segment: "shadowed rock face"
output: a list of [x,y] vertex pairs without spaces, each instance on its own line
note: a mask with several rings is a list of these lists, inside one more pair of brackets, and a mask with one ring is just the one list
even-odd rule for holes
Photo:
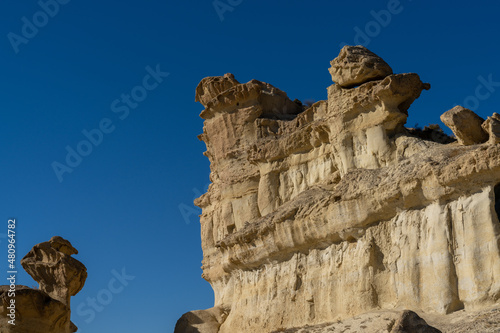
[[[468,312],[487,308],[500,301],[500,229],[496,211],[500,176],[500,146],[497,142],[497,115],[484,121],[467,110],[463,115],[476,120],[474,132],[467,132],[465,121],[453,116],[450,125],[459,141],[447,144],[451,138],[415,135],[404,127],[412,103],[430,86],[413,73],[395,74],[382,59],[362,47],[345,47],[332,63],[331,75],[336,83],[328,87],[328,100],[318,102],[306,109],[275,87],[256,80],[241,84],[231,75],[203,79],[197,89],[197,98],[205,107],[201,114],[204,121],[203,133],[199,137],[208,146],[205,154],[210,161],[212,183],[207,192],[194,202],[203,210],[200,218],[203,255],[203,277],[212,285],[215,295],[214,308],[185,315],[176,333],[186,332],[194,327],[200,332],[270,332],[337,321],[377,310],[407,309],[444,315],[463,309]],[[225,312],[227,316],[215,317],[212,309]]]
[[70,297],[75,295],[82,289],[87,277],[86,267],[80,262],[70,256],[79,252],[70,244],[72,243],[56,235],[49,241],[35,245],[32,249],[20,262],[23,267],[39,285],[39,289],[33,289],[23,286],[16,286],[16,326],[10,325],[7,321],[6,312],[11,299],[8,294],[9,286],[0,286],[1,310],[0,333],[71,333],[77,331],[77,327],[71,322]]
[[76,327],[70,321],[70,312],[66,305],[52,298],[42,291],[19,285],[16,288],[16,326],[13,326],[4,321],[5,316],[3,311],[9,306],[10,299],[8,296],[8,286],[0,286],[0,296],[2,311],[2,318],[0,321],[0,332],[25,333],[29,333],[76,332]]
[[227,315],[227,314],[223,309],[219,308],[210,308],[212,309],[193,311],[189,312],[183,315],[177,322],[173,333],[218,333],[221,323],[223,323]]
[[441,331],[432,327],[427,324],[425,320],[420,317],[413,311],[405,310],[407,311],[402,312],[400,316],[397,319],[390,333],[441,333]]
[[80,262],[70,256],[79,252],[72,246],[70,242],[58,236],[54,236],[50,241],[35,245],[32,249],[20,262],[23,267],[40,286],[40,290],[46,293],[51,297],[62,302],[69,307],[70,305],[70,298],[75,295],[83,288],[87,275],[86,267]]

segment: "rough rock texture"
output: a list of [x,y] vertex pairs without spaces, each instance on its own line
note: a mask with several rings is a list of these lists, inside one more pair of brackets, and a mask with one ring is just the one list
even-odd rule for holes
[[500,143],[500,115],[497,113],[493,113],[492,117],[488,117],[486,121],[482,124],[482,127],[487,134],[488,132],[489,138],[489,143],[491,144],[495,144]]
[[436,327],[440,328],[442,332],[449,333],[468,333],[472,332],[487,333],[496,333],[500,332],[499,324],[500,322],[500,307],[494,307],[483,310],[474,312],[468,312],[464,310],[458,311],[446,316],[441,316],[434,314],[428,314],[424,317],[428,323]]
[[77,328],[70,320],[71,313],[70,306],[70,297],[75,295],[83,288],[87,275],[86,267],[79,261],[70,256],[79,252],[68,241],[56,235],[49,241],[35,245],[32,249],[21,261],[23,267],[39,285],[39,289],[34,289],[24,286],[16,286],[15,298],[16,306],[16,326],[10,325],[7,321],[8,306],[11,298],[8,294],[9,286],[0,286],[0,298],[2,303],[0,309],[0,333],[69,333],[76,332]]
[[[500,311],[500,307],[495,307],[490,309],[474,312],[468,312],[461,310],[445,316],[437,314],[422,314],[425,318],[426,324],[418,320],[409,322],[422,325],[423,332],[435,333],[439,332],[448,333],[468,333],[472,332],[485,333],[499,333]],[[396,324],[398,320],[402,319],[405,312],[394,310],[380,310],[366,313],[344,320],[336,322],[298,328],[284,329],[278,330],[272,333],[284,332],[282,333],[391,333],[399,328]],[[414,328],[406,326],[406,333],[415,333],[420,332]],[[439,330],[435,328],[439,326]]]
[[453,131],[460,144],[465,145],[470,145],[483,143],[488,140],[488,135],[482,127],[484,120],[472,111],[461,106],[457,106],[441,115],[441,121]]
[[441,331],[427,324],[425,320],[419,317],[415,312],[407,310],[403,311],[386,310],[367,313],[345,320],[341,322],[304,327],[300,328],[284,329],[278,330],[272,333],[284,332],[282,333],[324,333],[329,332],[346,333],[350,332],[363,333],[441,333]]
[[[429,314],[447,315],[463,309],[469,313],[497,305],[500,299],[500,145],[489,142],[480,145],[444,144],[413,135],[404,127],[410,106],[429,85],[422,82],[416,73],[375,77],[355,88],[346,88],[336,83],[328,88],[328,100],[317,102],[305,110],[275,87],[255,80],[240,85],[232,76],[205,79],[197,89],[197,98],[206,108],[200,115],[205,119],[203,133],[199,136],[206,144],[211,169],[209,190],[195,201],[203,210],[200,219],[203,254],[203,276],[214,288],[216,307],[228,314],[214,325],[222,333],[268,332],[326,324],[376,310],[409,309],[423,316]],[[366,60],[355,58],[352,65],[344,53],[334,62],[348,72]]]
[[196,96],[195,101],[200,102],[204,105],[206,104],[223,92],[240,83],[235,79],[233,74],[228,73],[222,77],[208,77],[202,80],[196,89]]
[[8,286],[0,286],[0,294],[1,304],[0,313],[1,317],[0,322],[0,333],[29,333],[76,332],[76,327],[70,321],[70,313],[66,305],[52,298],[43,292],[24,286],[16,285],[16,324],[14,327],[6,322],[6,309],[10,303],[10,299],[8,296]]
[[24,268],[40,286],[40,290],[46,293],[51,297],[62,302],[69,307],[71,296],[74,296],[83,288],[87,275],[86,267],[80,262],[70,256],[79,252],[72,246],[70,242],[58,236],[53,236],[50,241],[41,243],[34,246],[30,252],[21,260],[21,264]]
[[338,57],[331,62],[330,74],[332,75],[332,80],[342,87],[348,88],[351,87],[374,80],[382,79],[389,75],[393,74],[391,67],[381,58],[363,46],[347,46],[349,45],[343,47]]
[[182,316],[178,321],[175,328],[174,333],[197,333],[201,332],[206,333],[215,333],[219,332],[220,325],[222,324],[227,316],[227,313],[223,309],[215,307],[210,309],[193,311],[187,313]]
[[390,332],[391,333],[442,333],[439,330],[428,325],[425,320],[420,317],[413,311],[405,310],[401,314],[394,324]]

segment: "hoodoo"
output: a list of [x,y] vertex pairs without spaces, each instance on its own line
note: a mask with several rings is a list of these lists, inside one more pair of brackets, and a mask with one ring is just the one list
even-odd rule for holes
[[[48,241],[35,245],[31,250],[20,262],[23,267],[39,285],[39,289],[35,289],[20,285],[15,286],[15,295],[9,295],[9,286],[0,286],[0,333],[72,333],[77,331],[77,327],[71,321],[70,298],[78,293],[84,286],[87,276],[87,269],[81,262],[72,257],[77,251],[70,242],[59,236],[54,236]],[[15,300],[15,315],[17,319],[14,325],[8,322],[9,303]]]

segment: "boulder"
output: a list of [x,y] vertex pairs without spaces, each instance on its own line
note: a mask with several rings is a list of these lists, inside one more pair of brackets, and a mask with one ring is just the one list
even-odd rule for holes
[[239,82],[235,79],[233,74],[228,73],[223,76],[213,77],[208,77],[202,80],[196,88],[195,101],[200,103],[205,106],[214,98],[223,92],[239,84]]
[[472,111],[461,106],[456,106],[442,114],[440,118],[445,125],[451,129],[460,144],[465,145],[471,145],[483,143],[488,140],[488,134],[483,129],[481,124],[485,121]]
[[420,317],[414,312],[409,310],[405,310],[400,314],[395,323],[390,333],[441,333],[441,331],[433,327],[428,325],[425,320]]
[[342,87],[349,88],[363,84],[370,81],[382,79],[393,73],[391,67],[381,58],[363,46],[349,46],[347,45],[342,48],[338,57],[331,61],[331,67],[329,71],[332,77],[332,80]]
[[223,309],[219,308],[210,308],[212,309],[191,311],[184,314],[177,322],[173,333],[218,333],[220,326],[224,321],[227,316],[227,314]]

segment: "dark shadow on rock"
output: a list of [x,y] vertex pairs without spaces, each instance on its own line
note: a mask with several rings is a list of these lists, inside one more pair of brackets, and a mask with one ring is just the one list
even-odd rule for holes
[[420,317],[414,312],[409,310],[404,310],[401,314],[397,321],[395,323],[390,333],[442,333],[441,331],[427,324],[425,320]]

